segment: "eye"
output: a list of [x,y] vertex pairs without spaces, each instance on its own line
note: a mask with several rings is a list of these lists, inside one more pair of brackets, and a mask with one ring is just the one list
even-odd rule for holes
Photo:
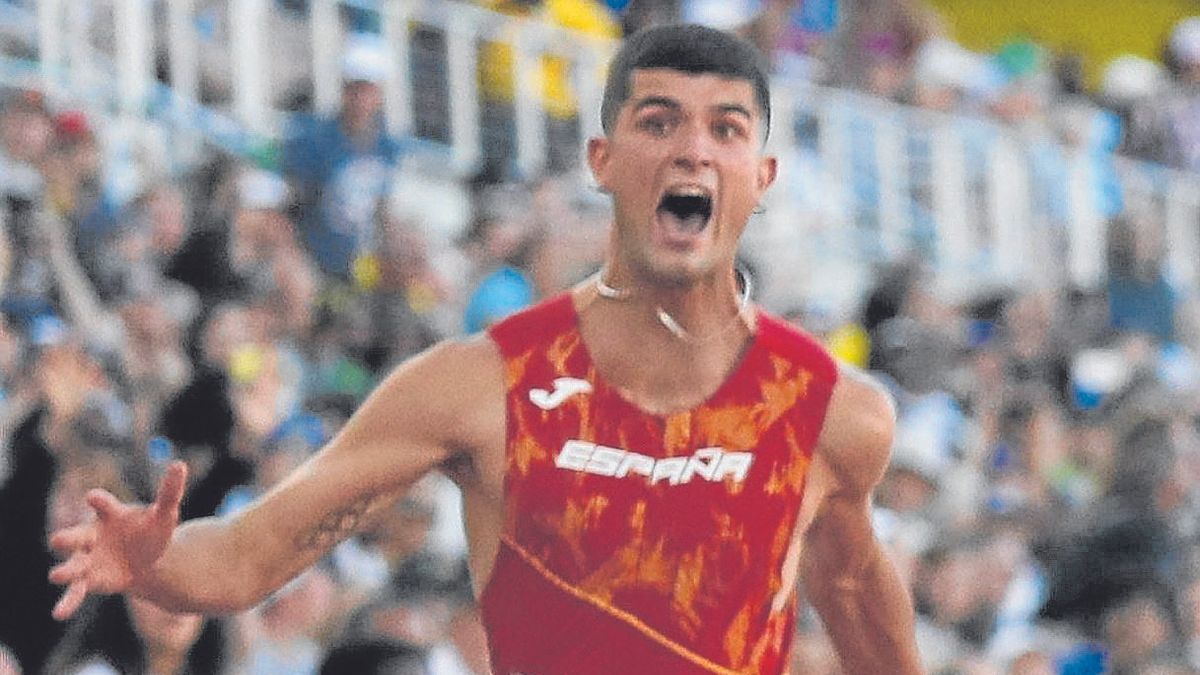
[[638,128],[656,137],[664,137],[670,132],[672,123],[667,117],[659,115],[652,115],[643,118],[637,123]]
[[743,137],[746,133],[745,126],[739,122],[733,121],[720,121],[715,124],[714,128],[714,132],[717,137],[724,140]]

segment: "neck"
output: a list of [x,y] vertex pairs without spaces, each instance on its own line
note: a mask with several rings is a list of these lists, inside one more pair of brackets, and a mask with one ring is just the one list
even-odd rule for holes
[[161,647],[148,647],[147,652],[147,674],[152,675],[174,675],[182,671],[185,661],[186,655],[178,651]]
[[619,266],[615,265],[601,271],[594,281],[595,293],[600,299],[620,306],[628,316],[626,325],[636,326],[650,319],[648,330],[669,335],[678,341],[695,345],[729,336],[742,340],[749,327],[749,302],[752,282],[747,274],[733,268],[688,282],[670,283],[643,281]]
[[342,126],[345,134],[355,142],[363,142],[371,140],[377,127],[376,122],[377,119],[375,115],[344,114],[342,121]]
[[[691,409],[709,398],[734,371],[749,345],[755,327],[753,310],[742,306],[733,270],[717,278],[685,286],[645,284],[622,286],[622,274],[606,274],[578,287],[576,301],[582,334],[600,374],[629,400],[656,415]],[[661,317],[660,310],[683,331],[677,334]]]

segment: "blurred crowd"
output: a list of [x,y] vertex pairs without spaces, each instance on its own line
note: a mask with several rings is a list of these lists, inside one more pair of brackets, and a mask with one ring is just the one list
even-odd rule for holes
[[[913,592],[918,612],[917,642],[931,674],[1044,675],[1087,673],[1200,673],[1200,547],[1200,407],[1194,303],[1162,291],[1160,249],[1128,232],[1112,236],[1113,271],[1105,286],[1094,291],[989,289],[955,301],[937,292],[929,271],[914,263],[884,270],[858,314],[842,321],[818,312],[797,311],[799,323],[818,332],[842,359],[862,363],[889,385],[898,406],[898,429],[890,469],[876,495],[876,528]],[[797,672],[834,673],[832,655],[814,616],[802,625]]]
[[[1068,145],[1111,152],[1191,171],[1200,170],[1200,17],[1185,18],[1169,31],[1156,59],[1127,53],[1104,63],[1087,63],[1081,53],[1047,47],[1029,35],[1035,27],[1023,27],[991,53],[972,52],[959,44],[949,23],[925,0],[865,0],[844,4],[831,0],[741,0],[737,2],[683,0],[675,17],[737,30],[756,42],[771,57],[777,74],[862,91],[879,98],[930,111],[989,118],[1009,126],[1027,139],[1052,138]],[[1087,70],[1096,70],[1098,77],[1088,78]]]
[[[148,604],[117,597],[94,601],[65,626],[48,618],[57,590],[47,584],[46,532],[88,518],[84,494],[102,486],[124,499],[148,499],[163,464],[178,457],[191,467],[183,517],[234,514],[325,443],[382,376],[398,363],[441,338],[480,330],[497,319],[588,274],[602,255],[607,212],[596,194],[582,193],[574,182],[551,176],[532,184],[446,184],[402,167],[396,144],[382,133],[377,85],[349,78],[341,115],[297,128],[272,170],[217,153],[193,175],[154,176],[135,199],[120,205],[108,195],[93,119],[76,109],[58,107],[33,91],[3,91],[0,114],[0,428],[0,608],[0,643],[8,645],[0,664],[19,663],[26,673],[317,673],[486,673],[486,656],[466,571],[457,490],[440,475],[421,482],[385,516],[251,613],[216,620],[168,615]],[[453,238],[425,217],[430,199],[442,216],[462,212]]]
[[[0,89],[0,528],[0,673],[486,673],[486,651],[467,573],[457,490],[443,477],[431,476],[322,562],[252,611],[233,617],[179,616],[122,596],[94,599],[66,625],[53,622],[46,532],[89,518],[82,495],[100,486],[125,499],[148,499],[164,463],[178,457],[191,467],[183,517],[233,514],[323,445],[388,369],[439,339],[473,332],[592,273],[604,252],[607,203],[575,174],[566,148],[537,179],[514,175],[503,161],[511,152],[512,53],[498,40],[480,72],[489,162],[471,182],[448,178],[384,132],[378,51],[347,52],[341,108],[335,117],[296,116],[276,154],[246,158],[213,151],[197,169],[176,175],[148,161],[132,199],[113,189],[100,142],[106,118],[72,101],[48,100],[36,91]],[[986,289],[943,294],[919,262],[880,268],[875,289],[849,314],[824,313],[818,306],[774,307],[822,338],[841,359],[872,370],[892,388],[900,414],[893,464],[877,496],[877,527],[917,600],[919,645],[931,673],[985,675],[1200,673],[1200,326],[1194,297],[1166,282],[1161,224],[1117,218],[1110,224],[1107,281],[1097,289]],[[1016,126],[1042,124],[1065,138],[1089,128],[1110,148],[1182,168],[1200,169],[1200,19],[1181,23],[1165,47],[1165,64],[1128,58],[1110,66],[1100,91],[1085,91],[1077,62],[1021,40],[990,56],[955,46],[934,13],[916,1],[839,3],[782,1],[480,0],[490,10],[545,19],[595,36],[614,37],[651,23],[682,19],[744,31],[770,54],[777,71],[939,111],[985,114]],[[551,148],[577,116],[563,63],[542,61]],[[837,673],[832,650],[811,610],[799,622],[794,672]],[[343,17],[369,37],[372,13]],[[1074,124],[1082,113],[1109,126]]]

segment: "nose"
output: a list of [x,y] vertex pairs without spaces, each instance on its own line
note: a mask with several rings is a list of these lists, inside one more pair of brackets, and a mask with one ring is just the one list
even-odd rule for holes
[[703,168],[709,168],[713,162],[713,148],[708,137],[698,125],[690,125],[684,132],[680,134],[675,156],[674,163],[677,167],[692,171]]

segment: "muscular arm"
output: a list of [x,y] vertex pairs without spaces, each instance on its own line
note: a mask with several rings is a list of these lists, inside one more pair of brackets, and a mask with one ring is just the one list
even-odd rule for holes
[[495,406],[502,406],[500,363],[490,344],[481,339],[472,342],[443,344],[401,366],[382,383],[332,441],[255,504],[232,518],[194,520],[176,529],[158,561],[132,579],[127,591],[174,611],[221,613],[249,608],[325,555],[337,543],[352,533],[369,513],[389,504],[421,476],[453,456],[476,449],[492,432],[503,435],[503,429],[495,429]]
[[812,479],[824,487],[823,498],[805,538],[804,577],[807,596],[818,611],[848,674],[894,673],[921,673],[915,641],[912,603],[895,570],[873,532],[871,521],[871,494],[887,467],[894,427],[894,415],[889,398],[858,373],[843,369],[843,376],[835,390],[814,462]]

